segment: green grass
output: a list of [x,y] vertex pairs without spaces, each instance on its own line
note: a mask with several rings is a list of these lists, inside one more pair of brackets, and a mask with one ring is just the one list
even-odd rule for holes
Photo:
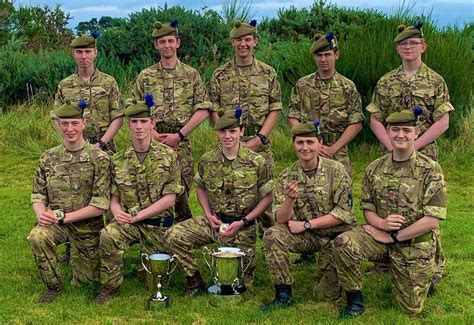
[[[263,315],[257,307],[272,300],[274,293],[259,242],[257,271],[254,287],[247,295],[247,300],[238,306],[225,310],[208,306],[208,296],[188,298],[181,295],[186,281],[179,271],[172,276],[170,288],[164,292],[171,297],[171,307],[160,313],[145,312],[145,303],[149,294],[138,281],[135,274],[138,264],[138,250],[136,246],[125,254],[125,279],[119,296],[106,306],[95,306],[90,303],[99,288],[96,284],[86,285],[76,288],[70,287],[71,272],[69,266],[63,266],[62,271],[66,284],[64,293],[50,306],[37,306],[36,301],[45,288],[40,279],[26,239],[36,220],[29,204],[31,182],[38,157],[45,148],[55,145],[58,139],[47,118],[47,107],[20,107],[13,113],[8,113],[0,117],[0,221],[0,294],[0,323],[129,323],[194,323],[198,324],[233,323],[337,323],[338,306],[318,299],[313,293],[314,265],[293,268],[296,281],[294,288],[294,304],[290,308]],[[442,223],[443,244],[447,259],[447,273],[434,297],[428,299],[421,317],[408,318],[392,305],[390,277],[385,274],[366,278],[364,290],[367,312],[353,323],[368,324],[384,323],[391,324],[472,324],[474,320],[473,295],[474,255],[474,227],[473,212],[474,182],[472,157],[474,152],[472,120],[467,120],[464,136],[451,141],[441,140],[441,164],[445,172],[449,193],[448,219]],[[358,143],[353,146],[355,204],[357,208],[363,171],[369,162],[378,156],[378,147],[372,144]],[[281,125],[271,136],[275,153],[277,174],[294,160],[288,131]],[[215,141],[213,131],[206,125],[202,125],[192,136],[195,158],[211,147]],[[123,147],[129,138],[128,133],[124,127],[120,133],[118,141],[119,147]],[[194,216],[201,212],[193,191],[191,200]],[[210,279],[209,272],[201,259],[201,269],[206,280]],[[358,220],[362,218],[360,211],[356,208]]]

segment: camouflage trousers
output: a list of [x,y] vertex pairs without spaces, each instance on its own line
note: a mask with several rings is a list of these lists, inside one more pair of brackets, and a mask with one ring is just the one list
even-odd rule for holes
[[320,237],[311,231],[307,231],[297,234],[292,234],[286,224],[279,224],[270,228],[265,234],[263,239],[264,241],[265,257],[272,281],[274,285],[283,284],[292,285],[294,281],[291,270],[292,263],[290,259],[290,253],[306,253],[319,251],[319,258],[317,264],[315,287],[315,293],[319,294],[332,301],[339,299],[341,295],[341,291],[334,263],[331,263],[334,259],[333,255],[332,242],[329,238]]
[[36,226],[29,234],[28,238],[36,264],[40,272],[40,276],[42,280],[49,288],[56,287],[63,284],[60,272],[58,258],[56,252],[55,247],[66,242],[69,238],[71,245],[71,257],[70,262],[73,276],[71,284],[76,285],[80,283],[89,282],[98,280],[100,259],[98,254],[99,242],[99,234],[103,226],[102,216],[69,224],[61,225],[56,224],[48,227]]
[[[261,215],[257,218],[258,226],[260,231],[259,233],[261,239],[264,232],[271,227],[275,225],[275,223],[272,212],[272,208],[270,204],[270,207]],[[270,148],[270,145],[261,145],[260,149],[258,152],[261,156],[265,158],[265,169],[269,171],[269,175],[272,180],[274,176],[274,159],[273,154]]]
[[402,243],[398,245],[388,245],[376,241],[364,231],[361,226],[338,236],[334,241],[334,249],[337,271],[342,288],[346,291],[362,290],[362,273],[360,263],[365,260],[377,260],[387,253],[390,259],[390,269],[394,286],[393,291],[395,301],[400,308],[410,314],[417,314],[421,312],[433,276],[436,236],[427,242],[409,243]]
[[100,270],[100,281],[102,285],[111,288],[117,288],[122,284],[123,280],[122,270],[124,265],[123,258],[124,252],[132,245],[138,243],[142,253],[148,254],[167,251],[164,240],[164,235],[165,229],[151,225],[139,224],[121,224],[114,222],[105,227],[100,233],[100,246],[99,250],[101,263]]
[[[241,229],[233,238],[220,236],[218,230],[212,229],[204,217],[199,217],[186,220],[175,225],[167,231],[165,235],[167,244],[172,254],[178,255],[177,263],[186,276],[192,276],[198,269],[197,258],[191,250],[212,243],[216,243],[222,246],[226,246],[237,247],[244,251],[251,249],[255,252],[256,236],[256,226],[252,225]],[[251,264],[244,275],[244,280],[247,285],[251,285],[256,263],[256,259],[252,257]]]
[[189,204],[189,194],[193,180],[194,174],[194,164],[191,150],[189,142],[182,142],[179,144],[178,159],[180,167],[181,177],[181,183],[184,187],[184,192],[177,196],[175,206],[175,213],[176,217],[175,222],[180,222],[188,219],[192,217],[191,210]]

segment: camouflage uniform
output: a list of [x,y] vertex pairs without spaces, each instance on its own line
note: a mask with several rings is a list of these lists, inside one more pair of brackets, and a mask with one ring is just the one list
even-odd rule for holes
[[[373,95],[372,101],[366,108],[376,119],[386,125],[386,118],[393,112],[412,108],[418,105],[422,108],[423,114],[419,116],[417,125],[420,130],[420,135],[424,133],[433,123],[440,119],[443,114],[451,112],[455,109],[449,101],[450,99],[447,86],[443,78],[437,73],[428,67],[423,63],[418,70],[417,73],[407,80],[402,66],[390,72],[382,77],[378,82]],[[441,246],[440,233],[439,229],[435,231],[437,247],[436,258],[437,269],[434,276],[433,282],[439,282],[442,277],[445,270],[445,257]],[[434,160],[438,160],[438,150],[436,141],[418,150]]]
[[[336,262],[339,279],[344,290],[351,291],[361,290],[362,284],[361,261],[380,259],[384,254],[388,253],[391,263],[391,272],[394,285],[394,295],[396,303],[403,309],[411,314],[420,313],[430,285],[435,263],[434,262],[436,242],[436,237],[430,232],[413,239],[397,244],[384,244],[376,241],[360,227],[341,235],[334,241]],[[441,168],[438,163],[415,151],[409,160],[402,162],[394,162],[390,153],[374,161],[368,166],[363,182],[361,202],[362,209],[375,212],[379,217],[384,219],[391,214],[397,214],[405,216],[406,220],[401,228],[407,227],[423,217],[428,216],[446,219],[446,193],[443,174]]]
[[[130,214],[135,213],[148,207],[168,194],[180,194],[182,190],[179,171],[176,162],[176,153],[170,148],[153,140],[148,153],[143,163],[139,161],[132,146],[127,149],[114,155],[112,159],[112,195],[119,196],[122,210]],[[134,244],[139,242],[142,252],[147,254],[166,251],[164,240],[164,231],[174,223],[174,208],[172,207],[148,219],[132,224],[122,224],[114,222],[106,226],[100,233],[100,255],[101,259],[100,278],[101,284],[109,288],[118,288],[123,280],[122,272],[124,251]]]
[[[254,137],[258,134],[266,119],[269,113],[273,111],[278,111],[282,109],[280,87],[275,70],[268,65],[254,58],[253,63],[250,67],[240,67],[236,65],[235,60],[232,60],[215,70],[210,86],[209,95],[212,105],[211,110],[216,112],[220,109],[228,110],[235,109],[235,105],[240,105],[243,110],[242,120],[245,130],[243,141],[247,141]],[[265,158],[267,169],[270,173],[270,178],[273,178],[274,163],[272,154],[270,144],[261,144],[257,152]],[[268,215],[268,220],[262,220],[264,224],[265,229],[274,223]]]
[[[189,120],[194,113],[199,110],[208,110],[211,105],[208,99],[207,93],[198,71],[188,65],[181,63],[178,59],[175,69],[171,70],[162,69],[160,62],[151,66],[142,71],[137,78],[133,92],[133,96],[138,100],[142,100],[147,92],[152,93],[155,99],[154,116],[156,120],[156,131],[159,133],[177,133]],[[176,209],[177,221],[186,220],[192,216],[188,201],[189,193],[192,183],[194,172],[193,160],[189,141],[186,137],[185,141],[180,141],[178,155],[182,180],[185,192],[177,198]]]
[[[390,72],[382,77],[377,84],[373,94],[372,101],[366,108],[374,118],[386,125],[386,120],[387,116],[394,112],[412,108],[418,105],[422,108],[423,112],[418,118],[419,119],[417,125],[420,129],[420,135],[424,133],[433,123],[440,119],[443,114],[451,112],[455,109],[450,102],[448,90],[444,79],[437,73],[428,67],[423,63],[415,74],[407,80],[402,66]],[[438,151],[436,141],[418,150],[434,160],[438,160]]]
[[[197,185],[206,190],[211,209],[221,220],[226,219],[229,224],[232,220],[239,220],[252,211],[261,199],[273,190],[273,182],[265,165],[264,158],[248,149],[241,143],[238,155],[234,161],[226,162],[220,147],[203,155],[198,163],[198,171],[194,179]],[[187,276],[192,276],[197,270],[197,261],[191,249],[214,242],[224,246],[236,246],[245,251],[251,248],[255,251],[256,233],[255,225],[251,225],[240,230],[235,237],[230,238],[219,235],[218,230],[212,229],[204,218],[192,218],[173,226],[167,233],[167,243],[172,253],[178,255],[178,263]],[[249,268],[247,274],[253,274],[255,262],[253,266]]]
[[[31,198],[31,203],[43,203],[50,210],[62,209],[67,213],[75,211],[90,205],[105,210],[109,209],[110,189],[110,160],[107,154],[87,142],[78,157],[68,151],[61,145],[46,151],[40,158],[39,165],[36,170]],[[28,238],[37,265],[40,271],[40,275],[45,284],[50,288],[56,287],[62,284],[55,247],[70,238],[71,244],[71,263],[73,275],[72,283],[91,281],[98,279],[99,258],[98,254],[99,240],[99,233],[103,226],[101,216],[62,225],[55,224],[48,227],[36,226],[30,233]]]
[[[105,133],[113,120],[124,115],[122,107],[120,105],[120,97],[118,85],[113,77],[96,69],[95,70],[89,81],[85,81],[75,73],[60,81],[56,93],[54,106],[64,103],[68,98],[73,102],[77,102],[81,99],[87,100],[88,106],[84,111],[84,118],[87,123],[84,133],[84,138],[93,144],[97,143]],[[111,154],[117,150],[114,142],[112,139],[107,145],[106,151]],[[51,117],[56,118],[52,112]]]
[[[330,146],[335,143],[350,124],[361,123],[364,119],[361,98],[353,82],[340,74],[336,72],[330,80],[322,80],[317,72],[316,72],[300,79],[292,91],[290,99],[288,117],[298,119],[299,121],[320,119],[320,126],[321,136],[324,145]],[[348,148],[345,146],[334,154],[334,159],[340,162],[345,166],[350,176],[351,174],[351,163],[348,154]]]
[[306,174],[302,169],[300,163],[296,162],[281,173],[275,194],[273,206],[273,214],[277,212],[285,199],[283,192],[285,186],[295,179],[298,183],[298,195],[294,204],[292,220],[302,221],[314,219],[329,214],[345,223],[329,228],[309,230],[298,234],[291,234],[287,224],[279,224],[270,228],[264,235],[265,256],[272,281],[275,285],[283,284],[292,285],[293,279],[291,269],[290,253],[298,253],[320,251],[316,285],[316,290],[331,299],[337,299],[340,294],[339,286],[335,272],[335,266],[330,262],[334,259],[332,252],[332,241],[337,235],[354,227],[356,223],[352,210],[352,202],[351,181],[344,167],[341,163],[319,156],[319,163],[314,175]]

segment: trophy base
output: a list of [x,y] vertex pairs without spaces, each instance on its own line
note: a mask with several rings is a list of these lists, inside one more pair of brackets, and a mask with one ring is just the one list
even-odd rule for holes
[[208,288],[208,292],[211,294],[209,300],[209,304],[214,307],[224,307],[239,306],[243,302],[243,298],[242,294],[233,292],[229,294],[225,294],[218,285],[213,285]]
[[156,296],[155,295],[151,295],[149,299],[147,305],[147,309],[150,311],[159,311],[164,309],[168,307],[169,303],[169,297],[165,296],[162,298],[156,298]]

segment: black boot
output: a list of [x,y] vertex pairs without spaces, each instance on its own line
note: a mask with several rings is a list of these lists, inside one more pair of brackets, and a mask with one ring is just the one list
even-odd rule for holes
[[288,307],[291,303],[292,294],[292,290],[291,285],[283,284],[278,284],[280,285],[275,285],[275,298],[273,302],[271,304],[263,306],[261,309],[262,312],[269,312],[276,309],[280,309]]
[[185,289],[185,294],[191,296],[195,296],[201,293],[205,292],[205,284],[201,276],[200,275],[199,271],[196,271],[192,276],[188,276],[187,279],[187,285]]
[[345,319],[349,318],[356,317],[364,313],[365,310],[363,300],[362,292],[360,291],[346,291],[347,307],[340,313],[339,318],[341,319]]

